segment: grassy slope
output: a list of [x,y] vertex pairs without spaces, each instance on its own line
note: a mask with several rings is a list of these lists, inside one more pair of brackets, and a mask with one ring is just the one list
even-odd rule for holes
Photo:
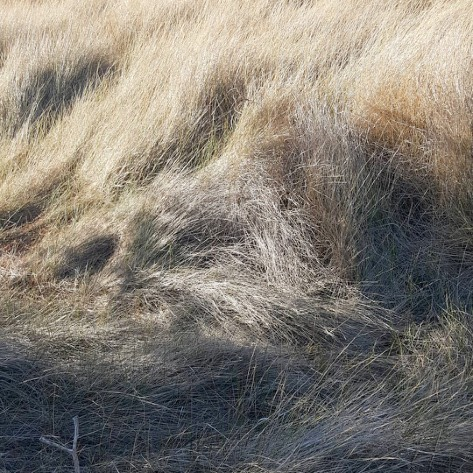
[[41,435],[55,435],[65,442],[72,440],[72,416],[80,416],[80,461],[85,471],[245,472],[448,472],[473,470],[473,321],[473,95],[473,2],[469,0],[235,0],[83,0],[2,1],[0,5],[0,352],[0,471],[72,471],[71,458],[38,442]]

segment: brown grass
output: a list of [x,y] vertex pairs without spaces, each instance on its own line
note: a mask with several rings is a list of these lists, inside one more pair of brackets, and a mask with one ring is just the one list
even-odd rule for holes
[[241,472],[449,472],[473,470],[471,357],[473,296],[473,100],[472,96],[473,8],[472,0],[368,0],[140,1],[5,0],[0,3],[0,303],[0,471],[72,471],[71,458],[39,442],[42,435],[68,442],[74,415],[80,419],[79,458],[84,471]]

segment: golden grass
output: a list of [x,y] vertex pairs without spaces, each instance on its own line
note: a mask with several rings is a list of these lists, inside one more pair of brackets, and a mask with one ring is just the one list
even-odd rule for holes
[[69,439],[73,416],[80,416],[79,461],[89,471],[376,472],[449,472],[473,469],[471,356],[473,296],[473,74],[473,2],[469,0],[237,0],[138,0],[131,2],[119,0],[0,1],[0,300],[2,304],[0,358],[0,467],[10,471],[67,471],[71,460],[38,441],[43,434]]

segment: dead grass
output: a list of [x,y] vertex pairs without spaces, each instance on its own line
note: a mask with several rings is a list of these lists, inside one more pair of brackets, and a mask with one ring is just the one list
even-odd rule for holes
[[473,101],[472,96],[473,4],[470,0],[258,1],[119,1],[24,0],[0,2],[0,327],[0,469],[7,471],[72,471],[70,457],[39,442],[42,435],[68,442],[74,415],[80,419],[79,458],[83,471],[224,472],[453,472],[473,469],[471,360],[473,293]]

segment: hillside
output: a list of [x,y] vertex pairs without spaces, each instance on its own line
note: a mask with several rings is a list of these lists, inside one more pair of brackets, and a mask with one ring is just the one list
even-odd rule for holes
[[40,441],[40,437],[71,446],[74,416],[79,418],[78,456],[82,472],[347,473],[446,473],[473,470],[473,0],[0,0],[0,472],[73,472],[72,456]]

